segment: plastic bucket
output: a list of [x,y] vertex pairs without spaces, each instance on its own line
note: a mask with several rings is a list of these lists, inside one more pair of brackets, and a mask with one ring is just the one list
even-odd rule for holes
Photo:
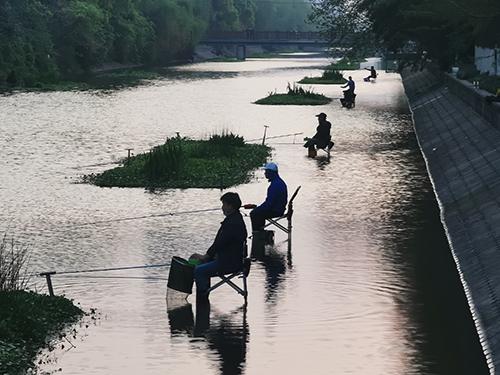
[[170,270],[167,285],[167,287],[175,290],[189,294],[192,294],[194,268],[195,267],[187,262],[189,261],[177,256],[172,257]]

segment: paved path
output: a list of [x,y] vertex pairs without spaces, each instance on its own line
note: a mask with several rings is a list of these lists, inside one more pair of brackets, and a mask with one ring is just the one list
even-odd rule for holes
[[413,114],[416,132],[439,203],[443,222],[464,287],[491,373],[494,374],[500,363],[500,169],[500,131],[496,129],[459,98],[451,93],[445,85],[438,81],[427,71],[402,74],[405,88]]

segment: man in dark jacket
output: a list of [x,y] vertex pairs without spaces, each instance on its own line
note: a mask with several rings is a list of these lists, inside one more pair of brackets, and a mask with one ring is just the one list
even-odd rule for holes
[[241,203],[238,193],[228,192],[221,197],[222,204],[222,208],[225,218],[222,222],[212,245],[210,246],[202,260],[202,264],[197,266],[194,271],[194,277],[197,288],[197,296],[204,296],[210,285],[210,278],[222,274],[232,273],[242,269],[243,259],[246,255],[246,246],[247,230],[242,216],[239,210]]
[[331,123],[325,119],[328,117],[325,113],[321,113],[315,116],[318,117],[318,125],[316,129],[316,134],[304,144],[304,147],[309,148],[314,148],[314,146],[323,149],[327,148],[329,152],[334,144],[331,140],[331,136],[330,132],[331,128]]
[[278,166],[274,163],[268,163],[264,166],[265,176],[270,182],[267,192],[267,196],[265,201],[261,205],[257,206],[254,204],[246,204],[243,208],[253,208],[250,214],[253,231],[261,231],[265,224],[265,219],[282,216],[285,212],[287,201],[287,187],[285,183],[278,174]]

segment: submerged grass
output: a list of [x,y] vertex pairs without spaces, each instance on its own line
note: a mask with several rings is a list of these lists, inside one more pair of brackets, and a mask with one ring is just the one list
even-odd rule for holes
[[325,96],[321,94],[314,93],[312,89],[305,89],[295,84],[291,86],[288,82],[287,93],[283,94],[279,94],[275,92],[271,92],[267,97],[257,100],[254,104],[279,105],[321,105],[329,103],[332,99]]
[[329,70],[356,70],[360,69],[360,63],[365,61],[366,60],[354,59],[349,59],[344,57],[338,61],[329,65],[326,69]]
[[324,71],[321,77],[305,77],[297,83],[306,84],[343,84],[348,81],[343,77],[342,73],[337,70],[328,68]]
[[5,291],[12,291],[25,289],[29,281],[29,276],[26,271],[26,268],[29,261],[29,257],[28,246],[17,243],[13,238],[9,239],[5,233],[0,242],[0,292]]
[[13,375],[26,373],[29,368],[35,367],[34,360],[40,348],[45,347],[53,334],[57,333],[66,324],[76,321],[83,313],[78,307],[74,306],[72,302],[63,297],[51,297],[21,290],[26,288],[29,278],[26,269],[29,258],[28,247],[20,244],[4,235],[0,243],[0,374],[6,374]]
[[250,172],[264,163],[270,154],[270,147],[256,144],[246,144],[242,137],[227,132],[220,135],[216,134],[211,136],[208,140],[194,140],[178,137],[170,138],[162,145],[154,147],[150,152],[133,157],[122,166],[96,174],[87,175],[83,177],[83,181],[104,187],[135,187],[158,188],[224,188],[246,182],[250,179]]
[[59,332],[68,323],[76,322],[82,315],[83,311],[77,307],[69,300],[63,297],[52,297],[24,291],[0,291],[0,374],[14,375],[19,374],[25,374],[29,368],[35,368],[34,361],[40,349],[50,344],[50,338]]

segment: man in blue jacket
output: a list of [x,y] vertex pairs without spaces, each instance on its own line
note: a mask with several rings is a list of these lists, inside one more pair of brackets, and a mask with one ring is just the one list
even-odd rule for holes
[[194,276],[197,288],[197,297],[206,297],[206,293],[210,285],[210,278],[222,274],[227,274],[241,270],[243,265],[243,260],[246,255],[246,248],[247,230],[242,216],[239,210],[241,206],[241,201],[238,193],[228,192],[221,196],[222,206],[222,210],[225,216],[218,231],[214,241],[201,260],[202,264],[195,267]]
[[287,201],[287,187],[285,183],[278,174],[278,166],[274,163],[270,162],[264,166],[265,176],[270,182],[267,192],[267,196],[265,200],[261,205],[257,206],[253,204],[246,204],[243,208],[253,208],[250,214],[253,231],[262,231],[265,224],[265,219],[282,216],[285,212]]

